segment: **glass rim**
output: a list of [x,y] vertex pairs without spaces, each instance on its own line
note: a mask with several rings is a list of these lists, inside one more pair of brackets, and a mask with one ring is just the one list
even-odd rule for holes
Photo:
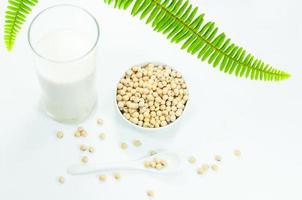
[[[58,4],[46,8],[39,12],[33,19],[30,24],[28,31],[27,38],[30,46],[33,52],[39,57],[50,62],[57,63],[69,63],[77,61],[82,59],[90,54],[96,47],[98,43],[100,35],[100,30],[99,25],[96,19],[90,12],[83,8],[79,6],[70,4]],[[56,8],[58,8],[59,7],[70,7],[78,9],[86,13],[94,22],[96,26],[97,32],[96,38],[94,43],[93,44],[86,52],[79,56],[78,56],[75,58],[68,60],[61,61],[49,58],[46,56],[44,56],[37,51],[32,43],[31,38],[31,33],[32,27],[36,20],[43,14],[49,10]]]

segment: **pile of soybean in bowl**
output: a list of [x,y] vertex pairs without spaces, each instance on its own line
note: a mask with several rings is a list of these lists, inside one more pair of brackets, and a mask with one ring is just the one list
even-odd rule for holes
[[189,95],[186,82],[181,74],[175,70],[167,66],[163,65],[148,64],[141,66],[135,66],[128,70],[118,84],[116,94],[116,99],[119,110],[126,119],[136,125],[146,128],[157,128],[164,127],[174,122],[182,115],[187,103]]

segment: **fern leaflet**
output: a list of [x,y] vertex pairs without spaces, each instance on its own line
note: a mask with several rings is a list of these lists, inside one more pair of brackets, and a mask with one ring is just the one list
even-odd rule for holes
[[214,67],[219,67],[220,71],[242,77],[249,78],[253,80],[278,81],[286,79],[290,77],[290,74],[278,69],[274,68],[270,65],[265,63],[261,60],[256,58],[241,47],[231,42],[229,38],[226,37],[225,33],[219,33],[217,28],[214,22],[204,22],[204,14],[198,14],[198,7],[193,6],[188,0],[184,1],[185,0],[103,0],[108,4],[114,4],[114,7],[120,9],[126,9],[132,5],[131,14],[134,16],[140,15],[140,19],[146,18],[146,23],[151,25],[155,31],[163,33],[172,42],[178,43],[182,42],[182,49],[193,55],[197,55],[197,57],[203,61],[206,61]]
[[13,48],[17,34],[18,34],[22,26],[26,19],[26,15],[28,15],[31,11],[31,7],[35,6],[38,2],[38,0],[9,0],[5,17],[4,33],[4,37],[5,43],[7,50],[11,51]]

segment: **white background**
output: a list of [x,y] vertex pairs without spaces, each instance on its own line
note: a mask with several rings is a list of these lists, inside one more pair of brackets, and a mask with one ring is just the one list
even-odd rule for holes
[[[293,75],[290,80],[278,83],[255,82],[226,75],[180,50],[179,45],[171,44],[160,34],[154,32],[139,19],[130,17],[129,11],[120,11],[106,5],[100,0],[63,1],[82,6],[94,14],[101,26],[101,38],[99,44],[98,84],[99,104],[94,114],[83,124],[91,133],[87,139],[75,139],[72,132],[78,125],[62,125],[51,120],[38,110],[39,86],[35,75],[32,55],[26,38],[29,23],[37,13],[48,6],[63,2],[58,0],[42,0],[34,9],[18,38],[13,53],[5,52],[4,44],[0,41],[0,125],[0,200],[18,200],[91,199],[124,199],[139,200],[148,199],[144,191],[152,188],[156,193],[156,199],[164,200],[173,199],[178,200],[217,199],[248,200],[263,199],[267,200],[288,199],[295,200],[302,199],[302,129],[301,116],[302,108],[301,49],[302,43],[301,0],[191,0],[194,4],[199,6],[201,12],[206,12],[206,20],[212,20],[236,42],[267,62],[289,72]],[[177,127],[168,133],[150,134],[140,132],[121,122],[115,110],[113,93],[115,85],[123,72],[132,65],[148,61],[159,61],[174,67],[183,73],[187,80],[191,92],[190,103],[183,119]],[[96,153],[90,157],[91,162],[102,162],[134,158],[145,153],[152,148],[166,148],[181,151],[184,156],[195,155],[198,161],[195,166],[187,164],[184,173],[172,177],[152,176],[148,174],[123,172],[121,182],[115,182],[109,173],[107,182],[102,184],[97,179],[97,175],[74,177],[66,175],[66,168],[72,164],[78,163],[81,156],[77,146],[82,143],[95,145]],[[224,157],[218,173],[211,172],[201,177],[196,175],[196,167],[202,163],[213,163],[213,154],[220,154]],[[142,148],[131,147],[125,152],[119,149],[119,143],[123,141],[131,143],[132,139],[141,139],[144,143]],[[100,131],[108,132],[108,140],[102,142],[97,138]],[[64,130],[65,138],[59,141],[54,134],[56,130]],[[238,159],[231,154],[236,147],[242,151],[242,158]],[[105,120],[105,125],[101,127],[96,126],[95,119],[100,116]],[[64,185],[58,184],[56,178],[62,174],[67,178]],[[1,0],[0,6],[2,23],[6,1]],[[1,39],[3,32],[1,24]]]

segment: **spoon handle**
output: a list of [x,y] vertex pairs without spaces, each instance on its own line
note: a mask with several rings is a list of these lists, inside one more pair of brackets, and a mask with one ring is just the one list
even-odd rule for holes
[[74,165],[68,168],[67,172],[72,175],[82,175],[100,172],[111,171],[117,171],[121,170],[125,171],[142,170],[142,168],[138,166],[138,164],[139,163],[131,161],[133,162],[124,162],[106,163],[86,164],[84,164]]

